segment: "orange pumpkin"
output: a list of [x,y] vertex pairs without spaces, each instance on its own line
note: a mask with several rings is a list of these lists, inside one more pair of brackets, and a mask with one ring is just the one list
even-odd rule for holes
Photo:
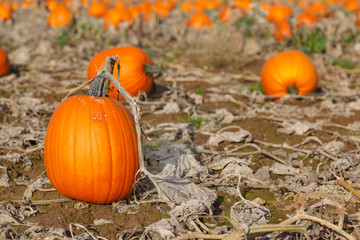
[[125,3],[121,1],[117,1],[114,6],[114,8],[123,9],[125,9],[126,5]]
[[156,16],[160,18],[166,18],[170,14],[171,8],[170,9],[166,2],[162,1],[158,1],[152,6],[154,13],[155,11]]
[[0,77],[7,75],[10,71],[10,64],[7,54],[3,48],[1,46],[0,48]]
[[328,18],[332,17],[332,13],[331,12],[324,4],[320,3],[313,3],[311,6],[306,9],[306,12],[308,12],[318,17],[324,17]]
[[205,10],[207,6],[207,2],[209,1],[205,0],[195,0],[194,5],[195,10],[199,12],[201,12]]
[[127,10],[130,14],[132,18],[138,18],[140,14],[139,8],[136,6],[129,6],[127,9]]
[[[153,77],[150,73],[146,71],[145,67],[152,64],[151,60],[147,54],[141,49],[136,47],[128,46],[123,47],[117,47],[106,50],[99,53],[93,57],[89,64],[88,69],[88,78],[89,80],[96,76],[98,70],[102,68],[104,60],[109,56],[118,55],[120,59],[121,68],[120,71],[120,77],[119,81],[129,94],[133,96],[137,96],[140,90],[149,93],[152,87],[153,81]],[[115,87],[112,83],[110,84],[109,97],[111,98],[118,99],[118,95]],[[117,78],[117,69],[115,68],[113,75]],[[123,100],[123,96],[119,96],[119,99]]]
[[56,27],[68,27],[72,25],[73,21],[72,17],[72,13],[70,9],[64,4],[60,4],[55,7],[55,8],[49,15],[47,19],[47,23],[49,26]]
[[348,11],[356,11],[358,9],[358,5],[357,0],[348,0],[345,6],[345,9]]
[[117,8],[113,8],[109,10],[108,10],[104,18],[104,28],[108,30],[109,26],[113,26],[114,28],[118,28],[119,24],[125,21],[131,22],[132,21],[132,17],[130,13],[126,10],[121,9]]
[[187,0],[183,2],[180,7],[180,11],[183,12],[192,12],[194,8],[193,4],[189,1]]
[[306,12],[303,13],[297,16],[297,22],[296,27],[306,26],[309,27],[313,25],[315,23],[319,21],[319,19],[314,15],[310,13]]
[[211,25],[211,21],[209,17],[205,14],[201,12],[196,12],[198,13],[194,13],[191,18],[186,24],[189,27],[199,30],[205,28],[209,28]]
[[279,22],[286,21],[289,16],[291,16],[292,12],[292,11],[289,6],[285,5],[271,5],[268,10],[267,19],[269,21],[275,23],[275,22]]
[[5,1],[6,2],[0,3],[0,22],[2,22],[4,20],[10,20],[12,17],[12,11],[11,4],[9,2]]
[[47,3],[47,7],[49,11],[53,11],[59,4],[60,3],[56,0],[48,0]]
[[318,83],[318,76],[315,68],[312,62],[306,55],[299,51],[295,50],[288,50],[279,53],[269,59],[264,65],[261,72],[261,81],[262,87],[264,91],[267,95],[284,95],[288,94],[288,88],[295,86],[298,95],[302,95],[311,93],[315,91]]
[[251,6],[251,0],[234,0],[234,1],[236,8],[240,9],[241,10],[246,12],[251,11],[252,7]]
[[108,9],[106,4],[102,2],[93,1],[89,6],[88,11],[87,11],[89,16],[97,18],[101,18],[104,17]]
[[44,152],[44,159],[46,171],[51,184],[56,188],[58,192],[67,197],[97,204],[105,204],[124,199],[133,191],[136,174],[139,168],[138,153],[135,124],[129,111],[116,100],[105,97],[97,97],[90,95],[76,95],[65,100],[57,107],[50,120],[45,137]]
[[215,0],[211,0],[207,1],[205,5],[206,9],[218,9],[220,5],[220,2]]
[[147,0],[143,1],[138,5],[138,7],[139,9],[142,14],[147,15],[151,14],[153,7],[151,2]]

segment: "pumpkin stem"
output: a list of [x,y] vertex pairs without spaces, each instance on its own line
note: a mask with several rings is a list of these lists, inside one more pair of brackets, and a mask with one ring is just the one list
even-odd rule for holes
[[296,86],[294,85],[292,86],[287,88],[287,93],[291,95],[297,95],[298,94],[298,90]]
[[[99,73],[93,80],[93,82],[88,91],[87,95],[92,95],[96,97],[108,97],[108,93],[109,89],[110,81],[107,77],[106,79],[99,71]],[[114,59],[110,59],[109,64],[109,66],[104,66],[107,67],[108,67],[108,71],[111,73],[113,73],[116,61]]]
[[145,63],[147,64],[144,64],[144,68],[145,74],[148,76],[152,76],[150,75],[157,74],[154,77],[155,79],[161,76],[164,71],[165,73],[165,69],[159,66],[150,64],[149,63]]

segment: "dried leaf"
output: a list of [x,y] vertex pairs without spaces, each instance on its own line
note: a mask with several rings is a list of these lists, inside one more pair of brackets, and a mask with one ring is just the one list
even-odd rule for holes
[[248,131],[241,129],[237,130],[239,131],[234,132],[230,132],[228,131],[217,133],[211,136],[208,141],[209,146],[217,146],[222,142],[224,141],[235,142],[250,141],[248,140],[252,139],[252,135]]
[[275,174],[282,175],[295,175],[299,174],[300,170],[293,167],[281,164],[281,163],[276,162],[270,169],[271,172]]
[[36,180],[31,184],[29,186],[25,191],[23,195],[23,199],[25,200],[29,200],[31,199],[34,192],[40,189],[44,186],[51,183],[47,177],[41,177]]
[[4,174],[3,173],[0,177],[0,187],[10,187],[11,185],[9,184],[9,180],[10,180],[9,176],[7,172],[7,168],[0,165],[0,169],[3,170]]
[[179,105],[175,102],[168,102],[163,108],[162,110],[154,111],[154,114],[158,114],[156,115],[163,114],[175,114],[180,112],[181,111]]
[[107,224],[113,224],[115,223],[111,220],[101,219],[94,219],[93,223],[95,226]]
[[296,120],[290,122],[289,121],[285,121],[279,124],[283,127],[276,130],[281,133],[288,134],[303,135],[307,133],[311,130],[315,130],[322,126],[322,125],[324,121],[323,120],[319,120],[315,123],[311,123],[307,121],[303,121],[303,122]]

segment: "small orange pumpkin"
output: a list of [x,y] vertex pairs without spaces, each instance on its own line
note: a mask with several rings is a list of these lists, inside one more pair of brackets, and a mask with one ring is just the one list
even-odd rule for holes
[[234,1],[236,8],[240,9],[241,10],[246,12],[251,11],[252,7],[251,6],[251,0],[234,0]]
[[306,12],[303,13],[297,16],[297,22],[296,27],[300,27],[304,26],[309,27],[313,25],[315,23],[319,21],[319,19],[314,15],[310,13]]
[[127,9],[127,10],[130,14],[132,18],[138,18],[140,16],[140,12],[138,6],[129,6]]
[[47,7],[49,11],[53,11],[59,4],[60,3],[56,0],[48,0],[47,3]]
[[348,11],[355,11],[360,8],[358,6],[357,0],[348,0],[345,6],[345,9]]
[[[288,50],[279,53],[267,60],[262,69],[261,74],[261,81],[262,87],[264,91],[267,95],[284,95],[288,94],[288,88],[295,86],[298,92],[297,93],[298,95],[302,95],[311,93],[315,91],[318,83],[318,76],[315,68],[312,62],[306,55],[299,51],[295,50]],[[279,97],[274,96],[275,99]]]
[[4,20],[10,20],[12,17],[12,11],[11,4],[9,2],[5,1],[6,2],[0,3],[0,22],[2,22]]
[[60,4],[55,7],[55,8],[49,15],[47,19],[47,23],[49,26],[56,27],[68,27],[72,25],[73,21],[72,17],[72,13],[70,9],[64,4]]
[[278,5],[273,5],[269,6],[267,17],[267,20],[274,23],[277,22],[279,22],[286,21],[289,16],[291,16],[292,12],[292,11],[289,6],[280,4]]
[[186,24],[186,26],[199,30],[204,28],[208,28],[211,27],[211,21],[209,17],[205,14],[201,12],[198,12],[193,14]]
[[108,26],[113,26],[114,28],[118,28],[119,24],[125,21],[130,22],[132,22],[132,17],[128,10],[116,8],[111,8],[113,9],[108,10],[104,18],[104,22],[103,24],[105,29],[107,29],[110,27]]
[[332,17],[333,14],[332,13],[324,4],[320,3],[313,3],[311,6],[306,9],[306,12],[308,12],[318,17],[324,17],[328,18]]
[[137,138],[135,125],[132,114],[118,101],[105,97],[96,97],[92,95],[77,95],[66,99],[57,107],[50,120],[45,137],[44,150],[44,161],[47,175],[52,185],[64,196],[82,201],[100,204],[105,204],[124,199],[132,192],[139,164]]
[[183,2],[180,7],[180,11],[183,12],[192,12],[194,8],[193,4],[188,0],[187,0]]
[[[146,66],[152,65],[152,62],[148,55],[141,49],[136,47],[128,46],[122,47],[117,47],[106,50],[99,53],[93,57],[88,66],[88,78],[89,80],[96,76],[98,70],[101,69],[107,56],[118,55],[120,59],[120,63],[121,67],[120,72],[120,77],[119,81],[129,94],[133,96],[137,96],[140,90],[149,93],[152,87],[153,81],[153,77],[150,73],[145,70]],[[110,85],[109,96],[111,98],[124,100],[122,96],[118,96],[115,86],[111,83]],[[115,68],[113,75],[117,78],[117,68]]]
[[8,58],[7,53],[5,51],[1,46],[0,49],[0,77],[7,75],[10,71],[10,62]]
[[88,11],[87,11],[89,16],[97,18],[101,18],[104,17],[108,9],[107,5],[105,3],[96,1],[93,1],[89,6]]

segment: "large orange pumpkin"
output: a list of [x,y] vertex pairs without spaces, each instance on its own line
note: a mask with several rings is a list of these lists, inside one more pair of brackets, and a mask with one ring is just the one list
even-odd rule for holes
[[44,152],[44,159],[46,171],[51,184],[64,196],[82,201],[100,204],[105,204],[124,199],[133,191],[136,175],[139,168],[137,139],[136,130],[132,115],[119,101],[105,97],[96,97],[92,95],[76,95],[65,100],[59,105],[51,117],[45,137]]
[[7,56],[7,54],[3,48],[1,46],[0,48],[0,77],[7,75],[10,71],[10,64],[9,60]]
[[297,95],[302,95],[311,93],[315,91],[317,86],[318,80],[318,76],[315,68],[312,62],[306,55],[299,51],[295,50],[288,50],[279,53],[269,59],[264,65],[262,69],[261,76],[261,81],[262,87],[265,93],[269,95],[284,95],[288,94],[288,88],[295,86],[297,91]]
[[[147,93],[149,93],[152,87],[153,81],[153,76],[148,72],[146,72],[146,66],[152,65],[152,62],[148,55],[141,49],[136,47],[128,46],[122,47],[117,47],[106,50],[99,53],[93,57],[89,64],[88,69],[88,78],[89,80],[96,76],[98,70],[101,69],[106,58],[113,55],[118,55],[120,59],[120,63],[121,67],[120,72],[120,78],[119,80],[121,84],[129,94],[136,97],[141,90]],[[111,98],[124,100],[120,93],[119,97],[115,87],[112,83],[110,85],[109,96]],[[117,78],[118,70],[115,68],[113,75]]]

